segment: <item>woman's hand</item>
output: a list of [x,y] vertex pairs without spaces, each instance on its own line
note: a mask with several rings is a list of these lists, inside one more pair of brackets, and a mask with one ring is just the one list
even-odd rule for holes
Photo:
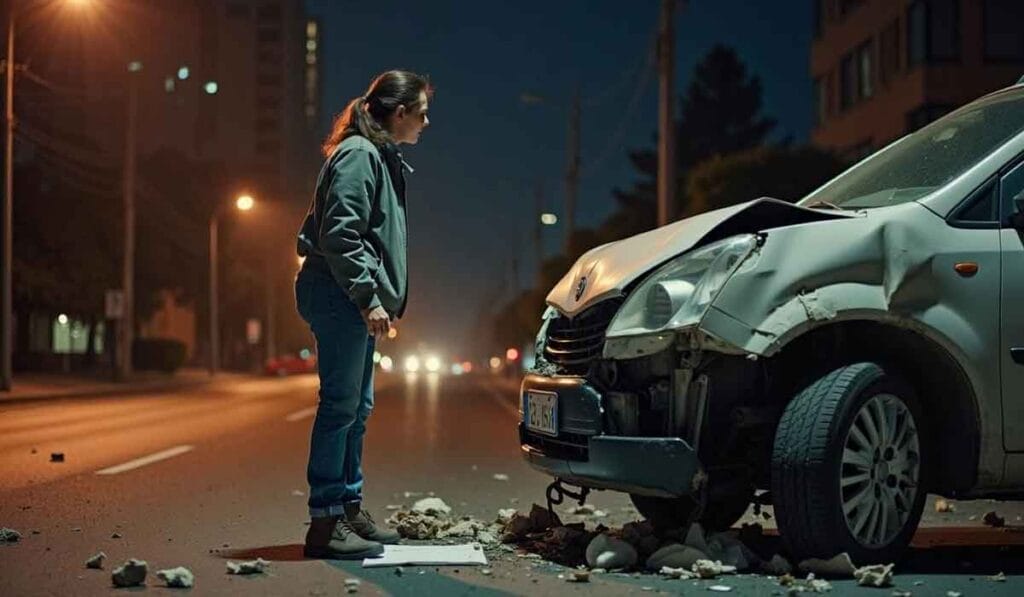
[[390,328],[390,318],[384,307],[378,306],[371,309],[364,310],[361,312],[368,329],[369,335],[375,336],[375,339],[380,340],[387,335]]

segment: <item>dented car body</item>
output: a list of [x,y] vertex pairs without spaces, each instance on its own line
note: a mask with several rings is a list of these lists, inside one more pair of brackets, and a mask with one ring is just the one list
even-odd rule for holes
[[[978,100],[874,154],[796,204],[764,198],[699,215],[587,252],[550,292],[537,341],[537,366],[523,381],[520,435],[524,456],[531,465],[570,485],[629,492],[643,515],[672,523],[696,519],[726,527],[753,501],[774,505],[780,528],[792,552],[828,556],[845,550],[865,561],[893,557],[909,542],[928,491],[958,498],[1024,495],[1024,167],[1024,88],[1018,85]],[[826,503],[810,514],[806,501]]]

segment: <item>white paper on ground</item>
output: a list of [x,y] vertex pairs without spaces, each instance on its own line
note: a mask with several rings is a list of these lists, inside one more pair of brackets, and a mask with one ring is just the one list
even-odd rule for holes
[[487,565],[487,560],[483,550],[480,545],[475,543],[459,545],[384,545],[385,550],[382,556],[375,558],[368,558],[363,560],[363,567],[379,567],[409,565]]

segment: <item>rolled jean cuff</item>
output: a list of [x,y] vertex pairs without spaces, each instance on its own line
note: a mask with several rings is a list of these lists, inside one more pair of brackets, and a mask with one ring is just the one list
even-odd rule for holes
[[309,515],[314,518],[318,518],[334,516],[345,516],[344,504],[337,504],[324,507],[309,507]]

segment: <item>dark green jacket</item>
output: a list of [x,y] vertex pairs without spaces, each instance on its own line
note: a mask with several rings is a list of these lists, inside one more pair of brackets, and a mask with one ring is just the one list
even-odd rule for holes
[[313,201],[298,236],[298,254],[307,257],[305,267],[322,267],[328,269],[340,286],[361,310],[381,306],[393,317],[400,317],[404,312],[407,299],[407,235],[404,170],[407,166],[394,146],[379,148],[363,136],[351,136],[345,139],[325,163],[319,176]]

